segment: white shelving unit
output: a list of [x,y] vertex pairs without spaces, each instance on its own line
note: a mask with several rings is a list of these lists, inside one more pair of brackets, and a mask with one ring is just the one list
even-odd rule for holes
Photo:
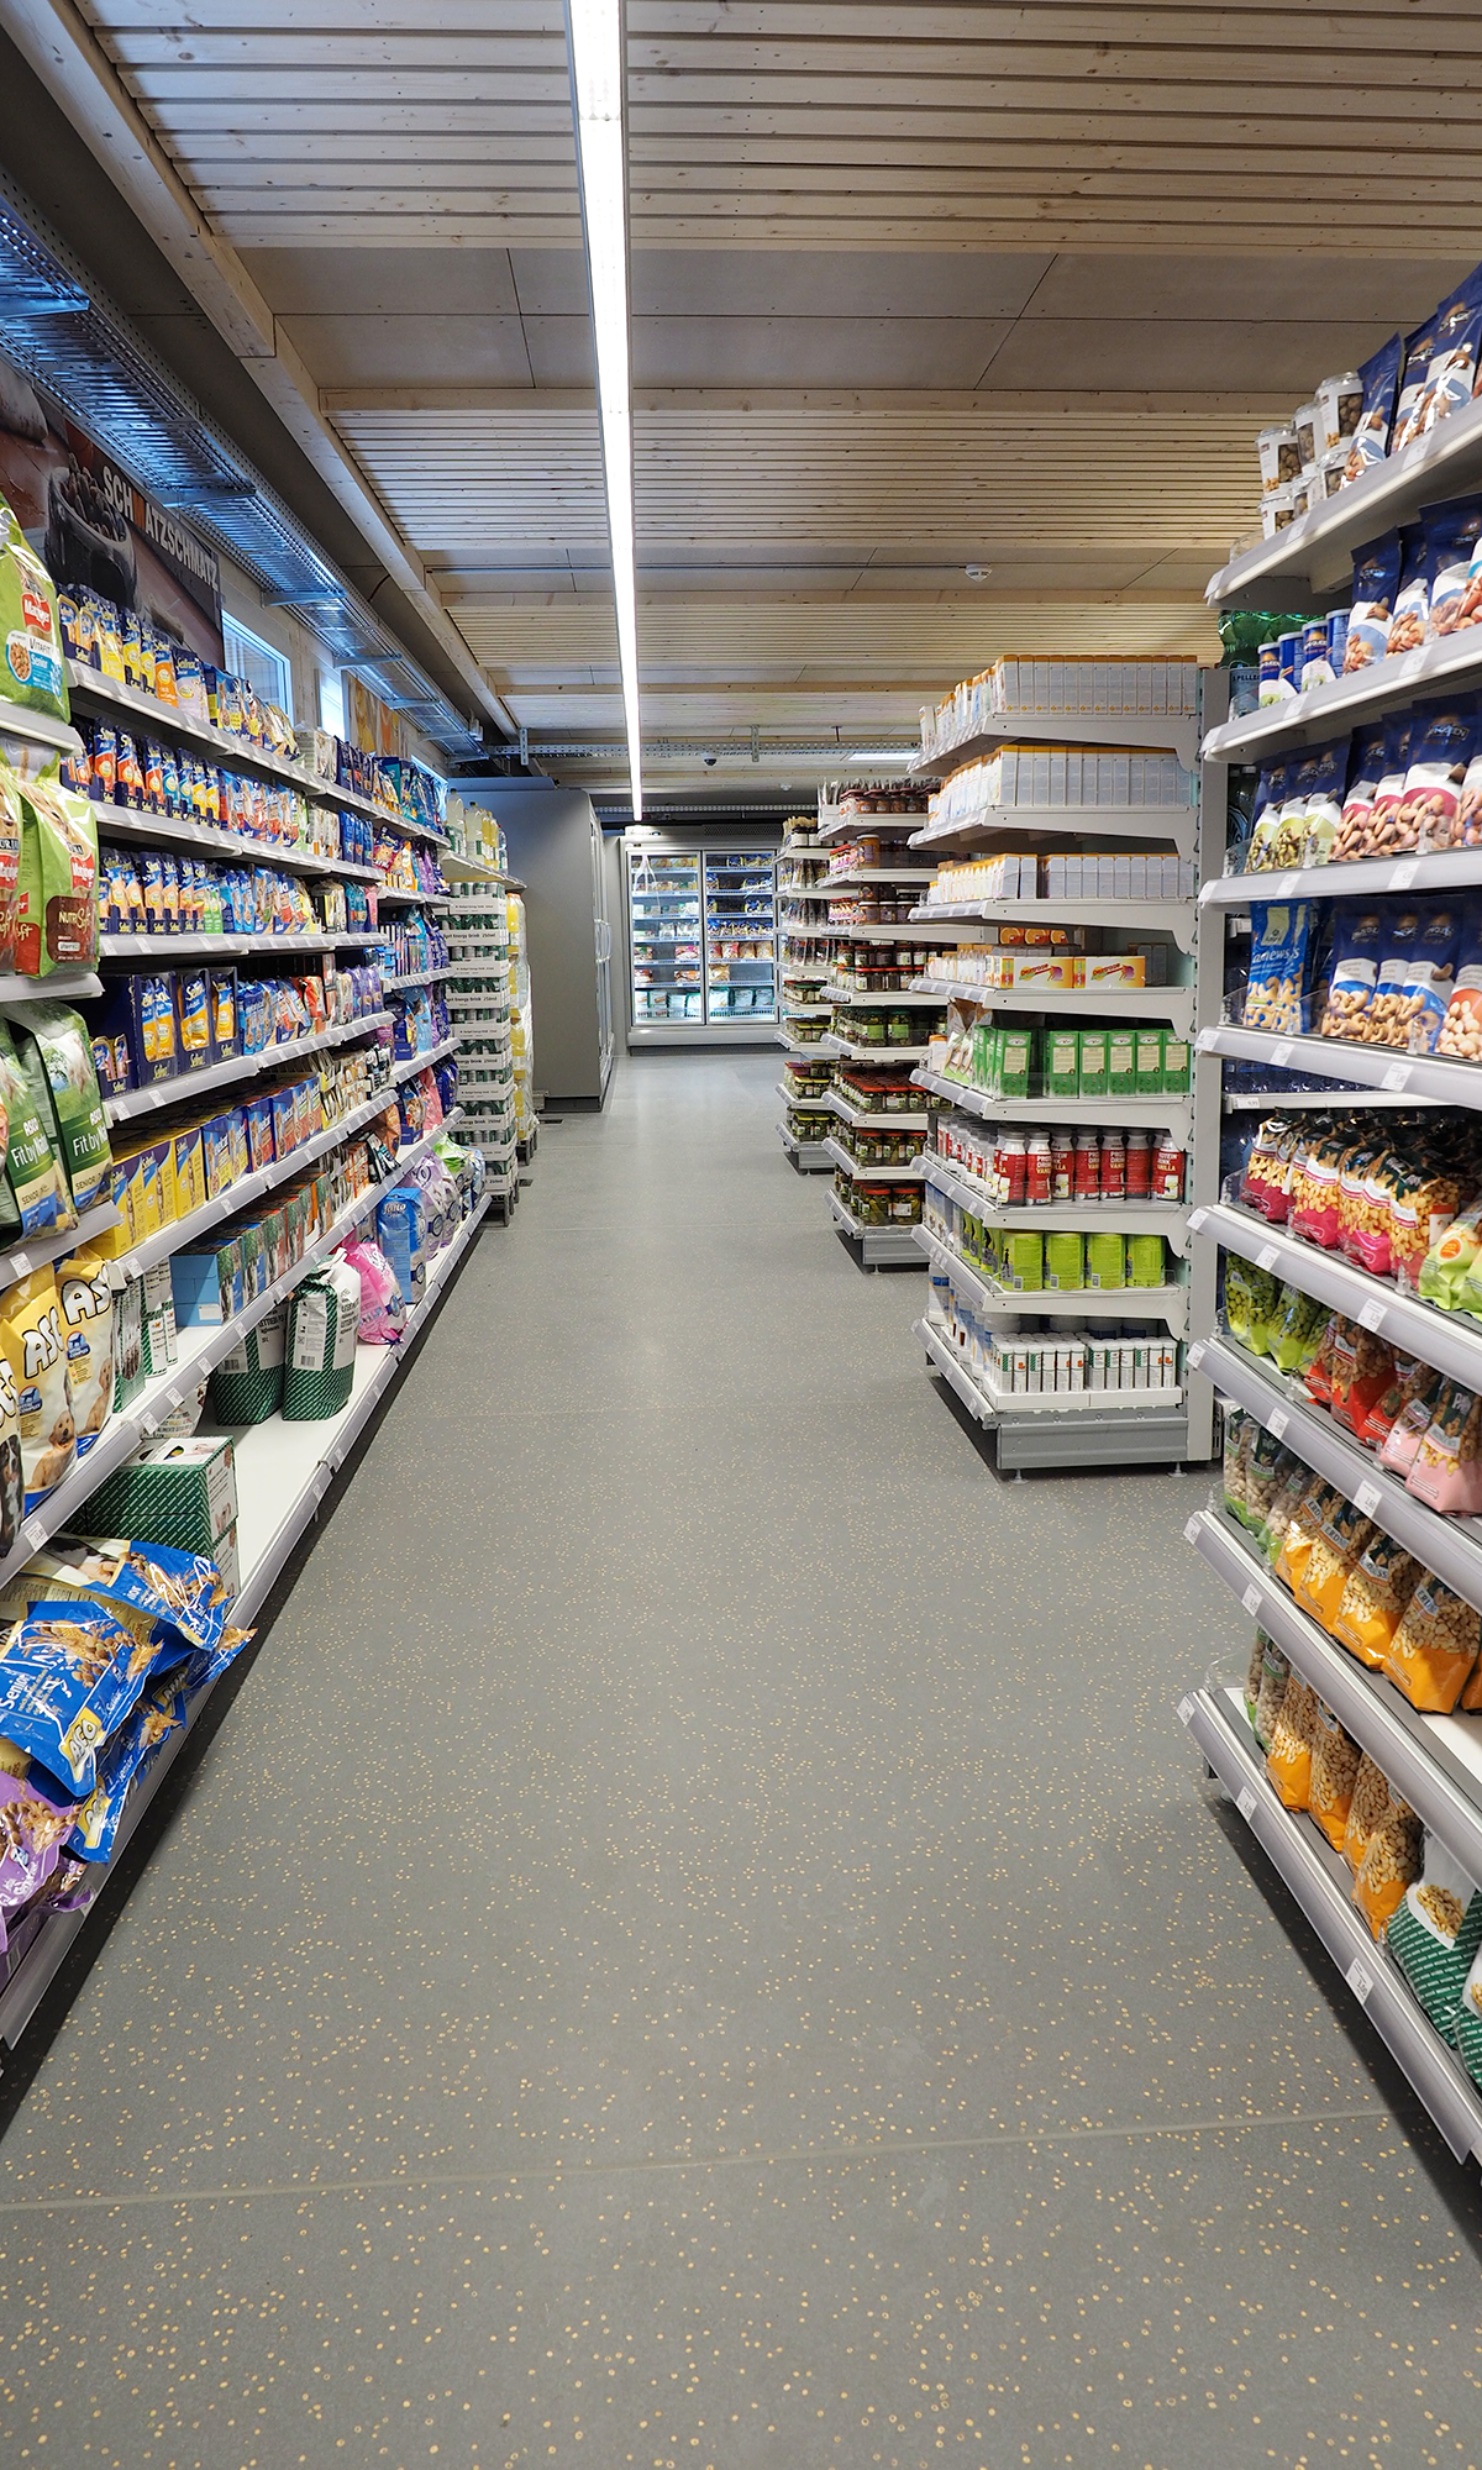
[[[1189,1254],[1190,1210],[1218,1189],[1218,1100],[1201,1094],[1196,1073],[1189,1093],[998,1098],[940,1071],[935,1052],[912,1075],[926,1093],[980,1122],[1016,1127],[1137,1129],[1171,1134],[1186,1155],[1186,1201],[1177,1204],[1140,1198],[1001,1208],[983,1183],[952,1162],[927,1158],[927,1221],[918,1238],[936,1280],[946,1280],[974,1316],[1009,1333],[1024,1317],[1159,1326],[1179,1339],[1214,1306],[1214,1270]],[[1110,852],[1161,841],[1200,871],[1221,860],[1223,833],[1205,835],[1202,819],[1212,803],[1223,820],[1224,768],[1199,764],[1200,726],[1223,711],[1224,680],[1206,676],[1199,714],[1004,713],[991,729],[923,755],[921,767],[940,774],[1011,745],[1149,749],[1171,754],[1194,777],[1185,805],[1039,807],[1000,804],[931,819],[910,836],[914,851],[939,851],[945,866],[1008,844],[1058,857],[1077,845]],[[1201,914],[1196,900],[1094,898],[1074,893],[1007,899],[956,897],[918,900],[912,922],[934,933],[941,947],[991,940],[993,928],[1067,924],[1126,939],[1157,937],[1166,960],[1166,983],[1128,989],[996,989],[927,965],[911,991],[949,1006],[949,1024],[1002,1016],[1056,1027],[1161,1024],[1189,1041],[1213,1012],[1199,968]],[[1029,1396],[1003,1388],[963,1359],[949,1326],[927,1317],[927,1361],[994,1437],[1000,1468],[1200,1462],[1213,1453],[1213,1394],[1195,1368],[1164,1388]],[[965,1216],[990,1229],[1162,1236],[1176,1282],[1165,1286],[1063,1291],[998,1287],[950,1237]]]
[[507,1224],[519,1193],[516,1086],[507,891],[497,871],[455,856],[457,888],[441,921],[449,955],[444,979],[447,1004],[459,1046],[459,1094],[465,1117],[465,1135],[483,1155],[489,1203]]

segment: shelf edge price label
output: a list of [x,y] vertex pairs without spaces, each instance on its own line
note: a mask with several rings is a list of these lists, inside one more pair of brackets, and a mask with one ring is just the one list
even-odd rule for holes
[[1411,1076],[1411,1066],[1407,1063],[1397,1062],[1386,1069],[1383,1075],[1381,1085],[1386,1090],[1399,1092],[1407,1089]]
[[1201,1514],[1196,1513],[1187,1520],[1184,1531],[1185,1540],[1191,1544],[1196,1541],[1201,1530],[1202,1519]]
[[1241,1599],[1243,1607],[1247,1614],[1253,1617],[1258,1613],[1261,1605],[1261,1591],[1258,1585],[1253,1583],[1245,1589]]
[[1386,1315],[1386,1306],[1376,1301],[1371,1301],[1363,1306],[1358,1317],[1361,1326],[1372,1333],[1377,1333],[1382,1328]]
[[1381,1488],[1375,1483],[1366,1481],[1358,1487],[1355,1497],[1355,1506],[1363,1517],[1370,1517],[1379,1505],[1382,1497]]
[[1361,2005],[1366,2005],[1374,1986],[1373,1976],[1360,1960],[1356,1959],[1348,1966],[1345,1976],[1348,1986]]
[[1273,1271],[1276,1267],[1280,1256],[1277,1247],[1268,1245],[1261,1249],[1256,1258],[1256,1266],[1263,1272]]
[[1289,1412],[1282,1408],[1278,1408],[1272,1412],[1268,1420],[1268,1430],[1271,1436],[1278,1441],[1282,1440],[1289,1424]]
[[1290,1041],[1280,1040],[1272,1048],[1271,1063],[1278,1068],[1289,1064],[1293,1049]]
[[1190,1233],[1199,1233],[1206,1222],[1209,1214],[1207,1208],[1201,1206],[1192,1212],[1188,1221]]
[[1206,1027],[1199,1031],[1195,1041],[1196,1052],[1205,1053],[1215,1051],[1216,1033],[1213,1028]]
[[1179,1701],[1177,1711],[1179,1720],[1186,1728],[1191,1724],[1194,1711],[1194,1702],[1192,1696],[1186,1695]]
[[1200,1340],[1194,1342],[1189,1348],[1187,1360],[1190,1369],[1197,1369],[1202,1361],[1206,1350],[1204,1341]]
[[1418,868],[1418,862],[1412,859],[1399,862],[1391,869],[1387,888],[1394,893],[1408,889],[1414,882]]
[[1298,886],[1298,877],[1296,873],[1287,873],[1278,877],[1272,886],[1271,897],[1279,901],[1286,901],[1295,897]]
[[1257,1794],[1251,1786],[1245,1786],[1237,1797],[1237,1808],[1242,1819],[1248,1823],[1252,1820],[1257,1804]]

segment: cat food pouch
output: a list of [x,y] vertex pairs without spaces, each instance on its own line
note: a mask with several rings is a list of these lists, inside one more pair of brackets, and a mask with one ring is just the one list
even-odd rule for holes
[[70,1471],[76,1459],[76,1438],[60,1304],[54,1271],[49,1266],[36,1270],[0,1295],[0,1341],[15,1381],[26,1514],[30,1514]]
[[58,970],[93,969],[98,957],[98,844],[95,818],[88,800],[62,788],[57,764],[23,785],[22,831],[17,899],[16,962],[20,974],[37,978]]
[[68,693],[55,590],[43,563],[27,541],[12,507],[0,496],[0,656],[0,699],[65,723],[69,718]]
[[65,1788],[84,1798],[95,1788],[97,1755],[142,1694],[152,1661],[152,1650],[101,1605],[75,1600],[38,1603],[10,1629],[0,1646],[0,1735],[16,1743]]

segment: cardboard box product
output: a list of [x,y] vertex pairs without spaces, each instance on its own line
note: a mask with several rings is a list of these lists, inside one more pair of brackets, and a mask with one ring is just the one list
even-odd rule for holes
[[1079,956],[1066,953],[1046,953],[1038,951],[1006,954],[1011,974],[1008,982],[1014,989],[1027,991],[1073,988]]
[[1079,1031],[1079,1093],[1084,1096],[1104,1096],[1108,1094],[1109,1052],[1108,1032],[1104,1029],[1090,1028]]
[[1048,1028],[1044,1033],[1045,1057],[1045,1089],[1048,1094],[1071,1097],[1080,1095],[1080,1037],[1075,1029]]
[[213,968],[208,971],[208,997],[211,1031],[211,1052],[214,1063],[236,1058],[241,1052],[237,999],[237,974],[234,968]]
[[172,1172],[177,1218],[186,1218],[205,1205],[207,1198],[204,1158],[200,1125],[195,1125],[176,1132],[172,1140]]
[[203,967],[178,972],[176,984],[176,1013],[182,1070],[189,1071],[204,1070],[212,1060],[211,1017],[208,974]]
[[202,1164],[208,1200],[222,1198],[239,1178],[235,1168],[229,1110],[225,1110],[207,1119],[201,1126]]
[[259,1172],[275,1161],[272,1096],[270,1092],[263,1091],[255,1094],[246,1101],[243,1110],[251,1172]]
[[1134,1033],[1134,1062],[1137,1094],[1161,1094],[1163,1089],[1163,1063],[1164,1033],[1160,1027],[1147,1026],[1137,1028]]
[[[89,1499],[86,1510],[87,1523],[99,1533],[127,1535],[210,1557],[222,1568],[221,1544],[229,1538],[234,1553],[238,1504],[234,1444],[229,1437],[194,1436],[182,1438],[155,1438],[136,1451]],[[228,1592],[238,1592],[233,1575]]]
[[1105,1094],[1109,1096],[1132,1096],[1136,1094],[1135,1041],[1132,1030],[1107,1031],[1107,1084]]
[[242,1249],[238,1239],[228,1236],[217,1241],[184,1248],[171,1256],[170,1268],[174,1309],[177,1322],[184,1327],[221,1326],[239,1315],[247,1299],[243,1288]]
[[1087,955],[1082,957],[1077,983],[1089,989],[1141,989],[1146,983],[1146,965],[1141,953]]
[[1162,1068],[1162,1093],[1173,1095],[1187,1094],[1190,1087],[1191,1053],[1189,1041],[1165,1030],[1163,1041]]

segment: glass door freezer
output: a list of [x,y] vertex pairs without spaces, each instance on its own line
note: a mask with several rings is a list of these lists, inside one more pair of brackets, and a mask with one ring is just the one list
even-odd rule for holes
[[777,1016],[775,853],[768,851],[737,852],[725,850],[708,853],[705,858],[705,981],[707,1022],[715,1023],[745,1021],[775,1022]]
[[654,851],[627,847],[631,1018],[634,1024],[704,1023],[705,987],[701,900],[701,861],[698,851]]

